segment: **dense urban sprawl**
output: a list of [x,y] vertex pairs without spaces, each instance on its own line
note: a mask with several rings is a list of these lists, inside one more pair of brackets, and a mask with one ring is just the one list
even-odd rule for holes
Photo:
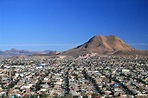
[[5,98],[110,98],[108,97],[115,98],[123,97],[128,98],[135,98],[148,97],[148,57],[138,56],[95,56],[85,55],[77,58],[62,56],[49,57],[47,56],[36,56],[24,57],[24,56],[16,58],[4,58],[0,59],[0,97]]

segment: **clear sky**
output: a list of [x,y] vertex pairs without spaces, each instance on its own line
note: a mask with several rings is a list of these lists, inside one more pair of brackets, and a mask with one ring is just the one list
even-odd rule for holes
[[148,0],[0,0],[0,50],[6,50],[12,48],[34,50],[52,50],[63,51],[72,48],[85,42],[89,40],[92,36],[97,35],[115,35],[117,36],[135,48],[138,49],[148,50]]

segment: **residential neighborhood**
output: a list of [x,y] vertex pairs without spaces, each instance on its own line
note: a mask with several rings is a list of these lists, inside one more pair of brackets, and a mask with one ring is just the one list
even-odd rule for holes
[[14,57],[10,58],[0,58],[0,98],[147,98],[148,96],[148,57],[140,56],[137,55],[133,56],[98,56],[93,54],[91,55],[86,55],[80,56],[76,58],[65,56],[53,56],[55,57],[43,56],[40,57],[38,56]]

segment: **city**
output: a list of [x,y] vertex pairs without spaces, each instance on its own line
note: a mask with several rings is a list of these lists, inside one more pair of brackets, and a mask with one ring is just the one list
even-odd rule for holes
[[92,55],[85,55],[75,58],[67,56],[59,56],[61,55],[53,56],[32,56],[5,58],[0,59],[0,96],[3,98],[122,98],[120,97],[129,98],[148,98],[148,56],[137,56],[139,55],[131,56],[99,56],[94,54]]
[[148,98],[148,0],[0,0],[0,98]]

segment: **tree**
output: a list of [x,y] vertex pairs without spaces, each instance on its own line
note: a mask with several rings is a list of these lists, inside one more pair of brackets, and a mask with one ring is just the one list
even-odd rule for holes
[[43,92],[40,97],[43,98],[45,98],[49,96],[49,95],[44,92]]
[[92,98],[95,98],[99,95],[97,93],[93,93],[92,96]]

